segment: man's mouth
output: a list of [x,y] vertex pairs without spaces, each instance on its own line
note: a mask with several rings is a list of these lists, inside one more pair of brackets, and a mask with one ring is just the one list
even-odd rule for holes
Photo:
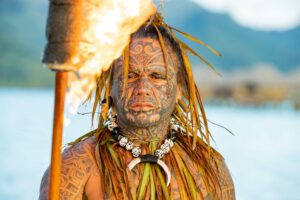
[[152,103],[144,102],[135,102],[137,103],[132,103],[129,107],[129,109],[135,112],[149,112],[154,110],[155,108],[155,107]]

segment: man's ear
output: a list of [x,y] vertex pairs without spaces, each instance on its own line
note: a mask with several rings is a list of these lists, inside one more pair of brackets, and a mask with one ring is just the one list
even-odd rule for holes
[[180,83],[178,83],[177,86],[177,90],[176,103],[179,103],[177,102],[181,99],[182,93],[182,88]]

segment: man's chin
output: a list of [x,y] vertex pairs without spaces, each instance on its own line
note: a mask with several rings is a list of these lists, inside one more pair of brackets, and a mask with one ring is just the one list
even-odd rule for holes
[[130,112],[126,114],[126,119],[132,123],[132,125],[139,127],[146,127],[155,125],[160,119],[160,115],[157,113],[152,113],[155,111],[149,112],[149,111],[147,112],[136,112],[134,113]]

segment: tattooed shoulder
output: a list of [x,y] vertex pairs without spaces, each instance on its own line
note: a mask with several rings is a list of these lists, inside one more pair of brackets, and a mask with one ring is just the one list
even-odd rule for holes
[[[68,200],[69,199],[76,200],[82,199],[84,191],[84,187],[89,177],[92,168],[95,163],[94,158],[94,150],[96,143],[96,138],[92,137],[84,141],[78,143],[71,147],[65,149],[62,154],[62,166],[60,182],[60,199],[64,199]],[[47,200],[49,192],[49,167],[45,172],[42,179],[40,189],[40,193],[39,200]]]
[[227,200],[235,200],[235,193],[234,184],[231,175],[223,157],[222,158],[219,154],[216,159],[216,163],[215,164],[216,168],[215,168],[219,177],[221,186],[222,195],[222,199]]
[[49,168],[47,168],[42,178],[40,188],[39,200],[46,200],[48,199],[49,189]]

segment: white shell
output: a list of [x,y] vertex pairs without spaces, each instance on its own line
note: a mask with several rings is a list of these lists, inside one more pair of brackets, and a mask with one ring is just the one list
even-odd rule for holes
[[109,123],[108,128],[110,132],[111,130],[112,132],[113,128]]
[[171,124],[175,124],[176,122],[174,118],[171,118],[170,122]]
[[156,151],[155,149],[155,154],[160,160],[164,155],[163,150],[159,149],[158,149]]
[[162,146],[161,144],[161,149],[163,153],[163,154],[167,154],[168,153],[170,149],[169,145],[165,144],[163,144]]
[[125,137],[122,137],[119,142],[119,145],[123,147],[125,147],[128,141],[129,140]]
[[172,129],[176,131],[177,131],[181,128],[180,127],[178,124],[174,124],[173,126],[172,124]]
[[132,150],[133,146],[133,143],[129,141],[126,145],[125,148],[128,150]]
[[134,147],[132,150],[132,155],[135,157],[139,157],[141,153],[141,148],[139,147]]
[[[171,179],[171,173],[168,167],[162,160],[158,160],[157,163],[164,171],[166,173],[167,181],[166,180],[167,186],[169,186]],[[134,167],[140,163],[141,163],[141,158],[136,158],[132,160],[128,165],[128,169],[131,171]]]
[[117,123],[113,121],[110,121],[108,124],[108,128],[111,132],[114,128],[118,127]]
[[169,146],[170,148],[173,147],[174,143],[171,139],[166,139],[164,143],[165,144]]

